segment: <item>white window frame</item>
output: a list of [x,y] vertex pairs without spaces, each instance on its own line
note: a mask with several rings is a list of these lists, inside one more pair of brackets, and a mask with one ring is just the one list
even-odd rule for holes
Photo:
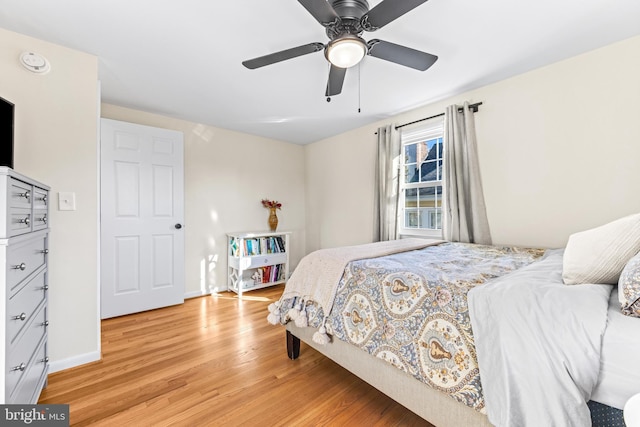
[[[407,145],[439,138],[444,138],[444,117],[437,117],[414,126],[410,129],[402,129],[400,134],[401,148],[399,178],[398,219],[397,217],[398,231],[399,236],[417,236],[443,239],[443,229],[431,229],[411,228],[405,227],[406,204],[405,201],[405,190],[410,189],[430,188],[439,186],[442,189],[440,206],[441,208],[441,228],[444,224],[445,217],[444,212],[444,188],[443,184],[444,162],[443,163],[440,176],[440,180],[426,182],[406,183],[405,168],[406,164],[405,151],[405,146]],[[419,168],[422,159],[416,159]],[[446,153],[442,153],[443,160]]]

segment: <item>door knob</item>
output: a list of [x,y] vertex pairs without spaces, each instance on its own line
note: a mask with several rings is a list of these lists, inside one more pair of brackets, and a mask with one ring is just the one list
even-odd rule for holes
[[176,225],[175,223],[175,228],[177,229],[181,229],[182,227],[183,226],[179,223],[177,223]]

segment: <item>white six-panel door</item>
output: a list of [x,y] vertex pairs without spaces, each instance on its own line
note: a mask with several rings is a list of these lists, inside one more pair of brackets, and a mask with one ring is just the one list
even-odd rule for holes
[[181,132],[101,118],[101,319],[183,303],[184,299],[184,231],[182,227],[184,214],[183,197],[183,136]]

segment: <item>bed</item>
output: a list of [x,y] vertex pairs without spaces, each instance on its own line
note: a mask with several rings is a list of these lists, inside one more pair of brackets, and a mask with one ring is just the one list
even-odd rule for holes
[[[612,285],[566,286],[563,282],[563,250],[490,246],[417,239],[403,239],[399,241],[317,251],[304,258],[288,282],[281,300],[269,307],[269,322],[286,324],[288,356],[293,359],[299,357],[300,339],[436,426],[534,425],[532,412],[544,405],[545,418],[535,418],[537,425],[590,425],[593,409],[586,402],[593,398],[620,420],[624,400],[640,390],[640,372],[629,368],[630,361],[640,359],[640,344],[630,348],[628,341],[630,330],[640,343],[640,320],[622,315]],[[543,398],[526,396],[533,386],[544,389]],[[530,334],[546,337],[531,346]],[[542,366],[537,374],[530,375],[536,363]],[[510,340],[514,345],[503,345],[502,340]],[[545,346],[558,348],[548,352]],[[530,304],[537,299],[545,303]]]

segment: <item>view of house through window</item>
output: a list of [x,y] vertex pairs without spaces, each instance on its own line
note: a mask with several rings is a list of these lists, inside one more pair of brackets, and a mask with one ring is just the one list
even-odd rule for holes
[[424,234],[438,236],[442,236],[442,205],[443,149],[443,118],[439,117],[425,122],[411,130],[402,130],[401,135],[402,153],[401,151],[402,163],[400,189],[400,234]]

